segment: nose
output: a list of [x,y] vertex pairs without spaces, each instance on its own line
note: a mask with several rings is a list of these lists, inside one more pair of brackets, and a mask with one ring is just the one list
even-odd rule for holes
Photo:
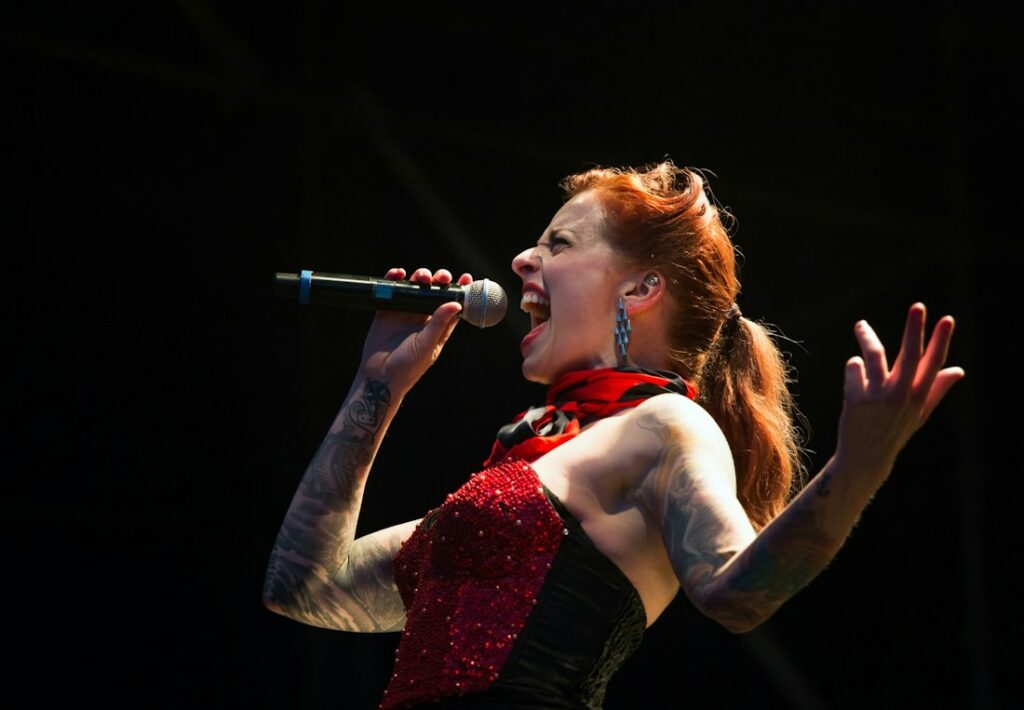
[[536,254],[536,247],[530,247],[518,254],[512,261],[512,270],[519,276],[524,279],[539,268],[539,258]]

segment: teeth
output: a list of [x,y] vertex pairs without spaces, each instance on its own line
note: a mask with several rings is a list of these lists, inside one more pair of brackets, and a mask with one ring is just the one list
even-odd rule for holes
[[528,292],[522,296],[521,305],[521,310],[534,316],[535,324],[548,320],[550,316],[550,303],[548,299],[541,295],[535,292]]

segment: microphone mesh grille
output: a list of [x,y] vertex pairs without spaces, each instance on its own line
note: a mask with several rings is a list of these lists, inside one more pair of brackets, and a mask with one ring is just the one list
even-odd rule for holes
[[504,318],[508,305],[507,295],[500,285],[487,279],[472,282],[467,288],[463,304],[464,308],[462,316],[466,321],[481,328],[488,327],[496,324]]

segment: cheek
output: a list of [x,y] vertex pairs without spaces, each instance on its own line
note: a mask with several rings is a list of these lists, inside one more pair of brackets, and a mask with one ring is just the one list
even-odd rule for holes
[[567,301],[562,309],[557,307],[552,316],[553,333],[559,342],[566,346],[573,344],[591,349],[603,343],[606,338],[612,338],[615,324],[615,313],[603,307],[602,303],[579,299],[574,302]]

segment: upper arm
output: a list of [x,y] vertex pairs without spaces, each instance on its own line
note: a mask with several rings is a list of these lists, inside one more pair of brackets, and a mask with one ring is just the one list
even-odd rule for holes
[[732,454],[723,433],[707,412],[689,399],[665,396],[658,399],[643,418],[641,426],[658,436],[660,449],[642,485],[643,496],[660,526],[664,544],[677,578],[689,599],[704,613],[709,613],[708,600],[713,593],[716,575],[731,558],[750,544],[756,534],[736,495],[736,483]]
[[288,611],[284,612],[284,605],[267,603],[268,608],[310,625],[331,629],[360,632],[378,632],[401,631],[405,622],[405,608],[393,579],[393,559],[401,545],[412,533],[419,521],[415,520],[390,527],[358,538],[351,545],[347,559],[332,578],[322,566],[307,567],[307,573],[302,580],[295,580],[288,591],[289,597]]

